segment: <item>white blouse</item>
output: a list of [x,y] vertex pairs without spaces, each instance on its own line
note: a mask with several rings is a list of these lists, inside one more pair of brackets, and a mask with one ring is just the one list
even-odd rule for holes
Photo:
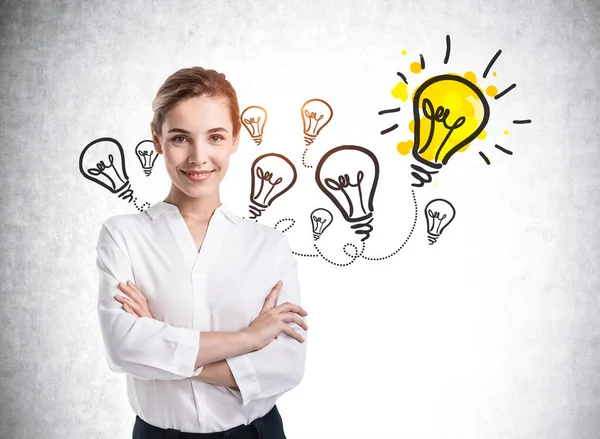
[[[102,224],[97,243],[97,266],[99,271],[98,314],[109,367],[113,371],[126,374],[127,393],[130,406],[141,419],[155,426],[202,433],[220,431],[251,422],[267,413],[281,395],[299,384],[304,374],[306,345],[283,333],[262,349],[226,359],[240,391],[190,378],[200,374],[202,367],[194,369],[197,353],[202,347],[199,331],[239,331],[248,327],[261,310],[267,295],[279,279],[284,281],[277,303],[290,302],[301,306],[297,264],[285,235],[271,227],[239,217],[222,204],[211,217],[200,253],[177,206],[161,201],[140,213],[117,215],[109,218]],[[154,319],[134,316],[123,310],[114,296],[121,293],[118,282],[134,281],[147,299]],[[289,323],[306,341],[308,335],[298,324]]]

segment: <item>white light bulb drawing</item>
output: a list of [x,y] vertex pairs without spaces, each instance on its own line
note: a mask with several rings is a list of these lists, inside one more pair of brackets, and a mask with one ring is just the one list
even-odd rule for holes
[[304,103],[301,109],[301,113],[303,121],[305,146],[312,144],[314,140],[325,126],[329,123],[333,115],[333,111],[330,105],[322,99],[311,99]]
[[265,209],[273,203],[273,201],[288,191],[295,184],[297,177],[297,172],[295,167],[291,161],[282,155],[274,153],[270,153],[259,156],[255,159],[251,167],[251,189],[249,210],[251,220],[259,217]]
[[152,140],[143,140],[136,146],[135,151],[136,156],[139,160],[141,164],[143,170],[146,176],[150,175],[153,169],[154,164],[158,156],[154,148]]
[[315,241],[319,239],[325,230],[333,221],[333,217],[331,213],[326,209],[322,208],[318,208],[313,211],[310,216],[312,225],[313,237]]
[[379,177],[379,163],[374,153],[363,147],[352,145],[345,145],[330,149],[321,159],[314,174],[318,186],[333,202],[340,211],[347,222],[354,223],[351,227],[356,233],[365,235],[361,241],[368,239],[373,228],[370,224],[373,220],[373,201]]
[[430,245],[435,243],[443,231],[453,220],[455,216],[455,209],[451,203],[443,199],[435,199],[430,201],[425,208],[425,212],[427,223],[428,238]]
[[267,113],[265,109],[259,106],[251,106],[244,109],[240,117],[243,124],[258,147],[262,142],[262,138],[267,117]]
[[125,166],[125,162],[123,149],[119,142],[115,139],[107,137],[102,137],[91,142],[81,151],[79,159],[79,169],[82,175],[87,179],[105,188],[130,203],[132,202],[139,211],[143,211],[145,207],[149,207],[150,203],[146,202],[139,206],[128,178]]

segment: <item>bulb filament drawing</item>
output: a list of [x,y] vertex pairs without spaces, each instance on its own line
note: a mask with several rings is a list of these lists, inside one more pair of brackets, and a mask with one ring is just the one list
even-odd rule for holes
[[288,191],[295,184],[297,177],[296,169],[292,162],[284,156],[276,153],[269,153],[258,157],[253,163],[251,167],[251,192],[250,197],[251,203],[249,207],[250,214],[250,218],[254,219],[260,216],[265,209],[273,203],[273,201]]
[[438,239],[444,230],[453,220],[455,216],[455,208],[451,203],[443,199],[434,199],[427,204],[425,208],[425,212],[427,223],[428,240],[430,245],[434,244]]
[[315,241],[319,239],[325,230],[333,221],[333,217],[331,213],[326,209],[322,208],[318,208],[313,211],[310,216],[312,225],[313,237]]
[[352,145],[343,145],[328,151],[321,159],[317,167],[315,178],[318,186],[331,200],[342,214],[345,220],[354,224],[350,227],[355,230],[355,233],[364,235],[361,241],[368,239],[373,228],[371,224],[374,210],[373,201],[379,177],[379,163],[374,153],[363,147]]
[[451,73],[430,78],[418,87],[413,97],[414,131],[414,145],[412,149],[413,156],[418,163],[411,166],[413,170],[412,175],[418,181],[411,186],[421,187],[432,180],[431,176],[436,173],[442,166],[447,164],[453,155],[474,140],[484,129],[489,119],[489,104],[480,89],[466,78]]
[[89,143],[82,151],[79,158],[79,169],[81,174],[87,179],[103,187],[113,193],[118,194],[118,197],[125,200],[130,203],[133,202],[134,205],[140,212],[151,205],[148,202],[138,205],[126,171],[123,148],[117,140],[109,137],[103,137],[95,140]]
[[135,153],[139,160],[143,170],[146,176],[150,175],[153,169],[154,164],[158,156],[154,148],[152,140],[146,140],[139,142],[135,149]]
[[305,146],[309,146],[319,134],[324,127],[329,123],[333,115],[333,111],[330,105],[322,99],[312,99],[306,102],[305,102],[301,109],[302,121],[303,119]]
[[265,125],[267,118],[267,113],[265,109],[259,106],[250,106],[243,111],[240,117],[243,124],[254,141],[257,146],[261,144]]

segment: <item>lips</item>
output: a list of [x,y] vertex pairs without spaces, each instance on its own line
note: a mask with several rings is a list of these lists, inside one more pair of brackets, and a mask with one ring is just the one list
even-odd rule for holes
[[208,171],[182,171],[184,172],[188,174],[188,175],[199,176],[207,174],[213,172],[212,170]]
[[214,171],[215,170],[207,171],[183,171],[182,169],[182,171],[190,181],[195,182],[202,182],[207,180],[211,176]]

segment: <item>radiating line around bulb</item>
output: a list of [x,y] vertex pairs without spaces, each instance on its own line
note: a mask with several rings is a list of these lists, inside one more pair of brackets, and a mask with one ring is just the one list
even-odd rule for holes
[[444,59],[444,64],[448,64],[447,63],[449,59],[451,49],[451,45],[450,36],[448,35],[446,35],[446,51]]
[[486,78],[492,66],[495,62],[502,52],[502,50],[498,50],[488,64],[483,74],[483,78]]
[[509,150],[504,148],[497,144],[495,144],[495,147],[501,151],[512,156],[513,152]]
[[487,164],[490,165],[490,162],[486,155],[481,151],[479,151],[479,153],[480,155]]
[[398,128],[398,124],[394,124],[394,125],[388,128],[381,131],[382,136],[383,135],[388,133]]
[[392,109],[382,110],[378,112],[378,115],[381,115],[386,114],[399,112],[401,109],[401,107],[397,107]]
[[504,96],[505,95],[510,91],[516,87],[516,84],[513,83],[512,85],[506,88],[506,89],[499,93],[494,96],[494,99],[497,100]]

